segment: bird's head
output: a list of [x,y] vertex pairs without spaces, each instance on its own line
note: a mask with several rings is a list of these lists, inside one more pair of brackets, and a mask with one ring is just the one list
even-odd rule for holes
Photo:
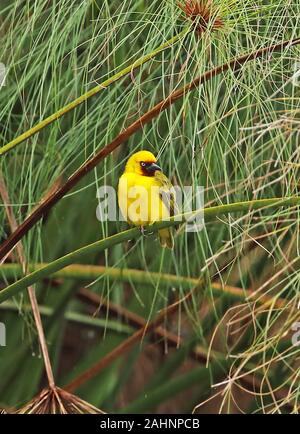
[[126,165],[125,172],[135,173],[140,175],[147,176],[154,176],[155,171],[161,171],[161,168],[157,164],[157,160],[151,152],[147,151],[139,151],[131,156],[128,160]]

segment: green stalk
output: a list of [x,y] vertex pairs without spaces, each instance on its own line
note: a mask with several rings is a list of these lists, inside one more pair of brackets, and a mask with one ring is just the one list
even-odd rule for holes
[[[153,272],[146,272],[142,270],[134,269],[126,269],[110,267],[76,264],[70,265],[54,273],[52,278],[62,278],[82,280],[92,280],[104,276],[109,277],[117,281],[140,284],[150,285],[159,283],[166,286],[180,285],[187,289],[193,287],[199,283],[198,279],[189,277]],[[7,280],[23,277],[22,267],[18,264],[14,263],[6,263],[1,265],[0,270]],[[28,272],[34,272],[46,267],[50,264],[44,263],[39,263],[37,264],[28,264],[27,269]]]
[[183,30],[177,35],[173,37],[149,53],[143,56],[130,65],[126,67],[98,85],[88,91],[54,113],[10,142],[0,148],[0,157],[21,143],[39,132],[47,126],[60,118],[103,90],[144,64],[153,58],[158,54],[176,43],[186,36],[190,29],[189,27]]
[[[96,327],[113,331],[120,333],[128,334],[132,334],[132,328],[129,326],[121,324],[117,322],[86,315],[77,312],[71,311],[66,311],[64,317],[68,321],[79,324],[89,326]],[[6,310],[19,312],[18,306],[13,302],[5,302],[0,306],[0,310]],[[47,306],[39,306],[39,310],[42,316],[51,317],[53,314],[53,309]],[[22,311],[31,312],[31,308],[30,305],[22,306]]]
[[[145,271],[136,269],[117,268],[113,267],[98,266],[78,264],[72,264],[54,273],[51,277],[55,278],[85,280],[95,280],[102,276],[110,277],[114,280],[131,284],[154,285],[159,285],[165,287],[171,287],[180,286],[185,289],[190,289],[199,286],[199,279],[186,276],[180,276],[171,274]],[[250,292],[246,290],[228,285],[224,286],[219,283],[211,282],[212,293],[216,296],[226,295],[235,300],[239,300],[247,298],[251,296]],[[23,270],[19,263],[5,263],[1,265],[0,270],[8,281],[17,278],[19,279],[23,277]],[[27,264],[27,272],[35,272],[50,265],[46,263]],[[257,302],[266,303],[274,302],[273,298],[266,296],[260,298]],[[282,299],[276,299],[276,305],[283,305],[286,301]]]
[[[15,295],[22,290],[44,278],[58,271],[67,266],[78,262],[87,255],[100,252],[113,246],[129,240],[139,238],[141,235],[139,228],[135,228],[127,230],[83,247],[57,259],[42,268],[31,273],[4,289],[0,293],[0,303]],[[300,205],[300,197],[295,196],[288,198],[282,198],[264,199],[240,202],[201,209],[172,217],[169,221],[163,221],[154,223],[146,228],[151,231],[155,231],[180,224],[180,222],[189,220],[203,212],[206,222],[219,215],[228,214],[234,212],[252,211],[267,207],[295,206]]]

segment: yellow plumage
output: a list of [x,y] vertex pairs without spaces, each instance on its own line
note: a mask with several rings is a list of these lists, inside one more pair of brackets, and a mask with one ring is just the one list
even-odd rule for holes
[[[143,227],[145,225],[162,220],[168,220],[170,215],[174,215],[175,204],[173,192],[171,191],[172,185],[166,176],[162,173],[155,157],[150,151],[139,151],[131,156],[128,160],[124,172],[120,178],[118,188],[118,199],[120,208],[125,219],[131,224]],[[174,244],[171,228],[167,228],[159,231],[159,237],[161,245],[172,249]]]

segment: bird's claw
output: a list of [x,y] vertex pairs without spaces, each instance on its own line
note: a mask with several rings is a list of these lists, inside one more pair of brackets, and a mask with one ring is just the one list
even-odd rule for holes
[[155,232],[147,232],[144,226],[140,226],[139,229],[140,227],[140,231],[143,236],[149,236],[153,234]]

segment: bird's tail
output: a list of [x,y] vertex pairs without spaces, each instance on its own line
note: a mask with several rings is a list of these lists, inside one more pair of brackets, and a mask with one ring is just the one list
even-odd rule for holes
[[167,246],[169,249],[173,249],[174,247],[174,241],[171,228],[166,228],[158,231],[160,243],[162,247],[166,248]]

